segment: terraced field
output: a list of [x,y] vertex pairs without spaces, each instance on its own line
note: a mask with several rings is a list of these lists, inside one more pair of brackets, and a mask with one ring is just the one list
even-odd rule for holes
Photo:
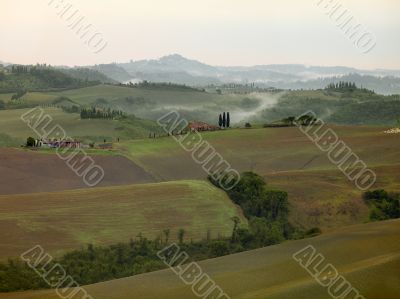
[[171,239],[177,239],[177,231],[182,228],[186,231],[185,238],[197,240],[206,238],[208,229],[214,239],[219,235],[230,235],[233,227],[232,216],[238,216],[242,218],[242,222],[246,223],[239,210],[231,201],[225,193],[204,181],[179,181],[172,182],[89,189],[83,189],[50,193],[39,193],[20,195],[0,195],[0,259],[18,255],[35,245],[40,244],[49,251],[56,254],[91,243],[99,245],[126,242],[135,237],[140,233],[149,238],[155,238],[162,235],[163,229],[171,229]]
[[[206,273],[233,299],[324,299],[331,298],[326,287],[320,285],[293,259],[292,255],[310,245],[314,246],[316,253],[322,254],[325,258],[323,265],[330,263],[337,269],[364,298],[377,299],[397,299],[400,291],[400,244],[399,240],[400,220],[364,224],[339,229],[312,239],[286,242],[282,244],[261,249],[205,261],[199,263],[202,269]],[[198,297],[193,294],[190,286],[185,285],[170,269],[88,286],[84,287],[92,297],[98,299],[152,299],[156,298],[171,299],[193,299]],[[27,299],[58,299],[54,291],[50,291],[25,292],[9,294],[0,294],[0,298]]]

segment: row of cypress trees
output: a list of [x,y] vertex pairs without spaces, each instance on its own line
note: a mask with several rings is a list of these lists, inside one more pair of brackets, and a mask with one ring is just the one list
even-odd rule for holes
[[353,82],[343,82],[341,81],[337,83],[332,83],[327,86],[326,89],[357,89],[357,87],[355,83]]
[[219,127],[228,128],[230,127],[230,113],[228,112],[223,112],[223,114],[219,114]]
[[87,109],[86,108],[82,108],[80,114],[81,119],[115,119],[115,118],[124,116],[123,112],[119,110],[111,110],[110,108],[102,110],[94,107]]

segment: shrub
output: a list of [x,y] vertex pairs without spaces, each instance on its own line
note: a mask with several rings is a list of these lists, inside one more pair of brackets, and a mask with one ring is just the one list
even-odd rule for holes
[[389,193],[382,189],[379,190],[369,191],[365,193],[363,197],[365,202],[370,208],[370,217],[369,215],[371,221],[377,221],[396,218],[400,218],[400,193]]
[[31,137],[28,137],[27,139],[26,146],[29,147],[34,147],[35,145],[35,139]]

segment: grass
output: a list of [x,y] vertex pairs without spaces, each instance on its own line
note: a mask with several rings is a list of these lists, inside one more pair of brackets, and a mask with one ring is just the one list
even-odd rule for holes
[[[399,276],[400,262],[400,242],[398,242],[398,233],[400,229],[400,220],[388,221],[352,226],[333,231],[315,238],[289,242],[256,250],[205,261],[199,263],[203,272],[208,274],[232,299],[323,299],[330,298],[327,288],[320,285],[291,256],[308,245],[314,246],[317,252],[325,257],[324,265],[331,263],[350,283],[364,298],[385,299],[397,299],[400,291],[400,280]],[[88,286],[84,287],[92,297],[98,299],[160,298],[167,299],[190,299],[198,298],[192,291],[191,287],[183,283],[170,269]],[[28,299],[56,299],[57,295],[53,290],[45,291],[25,292],[0,295],[0,298]]]
[[18,147],[20,144],[19,140],[14,138],[9,135],[5,133],[0,133],[0,147]]
[[0,196],[0,234],[3,238],[0,247],[0,258],[19,255],[36,244],[40,244],[50,252],[57,254],[66,250],[85,246],[89,243],[98,245],[125,242],[141,233],[146,237],[151,238],[161,236],[164,229],[171,229],[171,240],[176,239],[177,231],[182,228],[186,231],[186,240],[192,239],[197,240],[206,238],[208,228],[215,239],[219,235],[231,235],[233,224],[230,217],[239,216],[245,222],[238,209],[230,200],[225,193],[204,181],[178,181],[172,182],[77,190],[49,193],[38,193],[22,195],[14,195]]

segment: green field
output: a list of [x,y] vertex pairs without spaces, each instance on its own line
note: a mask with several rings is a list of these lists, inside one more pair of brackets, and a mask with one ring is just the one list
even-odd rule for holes
[[[337,270],[364,298],[377,299],[397,299],[400,291],[400,244],[399,240],[400,220],[393,220],[384,222],[364,224],[339,229],[315,238],[289,242],[256,250],[200,262],[200,266],[232,299],[323,299],[330,298],[327,288],[319,285],[291,256],[309,245],[315,246],[316,252],[322,254],[325,258],[323,266],[331,263]],[[160,271],[88,286],[84,287],[92,297],[98,299],[128,299],[132,298],[151,299],[155,298],[172,299],[193,299],[198,297],[193,294],[190,286],[186,285],[170,270]],[[55,299],[59,296],[51,290],[49,291],[26,292],[0,295],[0,298],[29,299]]]
[[49,193],[38,193],[22,195],[8,195],[0,196],[0,233],[2,240],[0,247],[0,259],[18,255],[37,244],[41,244],[45,248],[51,252],[57,254],[69,249],[76,249],[90,243],[98,245],[129,241],[140,233],[149,238],[155,238],[162,235],[163,229],[171,229],[171,240],[177,239],[177,233],[180,228],[185,229],[187,240],[193,239],[198,240],[205,239],[209,229],[213,238],[230,235],[233,227],[232,217],[238,215],[246,223],[238,208],[231,201],[225,193],[204,181],[179,181],[173,182],[77,190]]
[[[73,113],[67,113],[60,109],[54,108],[45,108],[45,113],[51,116],[53,120],[51,126],[60,125],[65,131],[67,136],[85,141],[86,139],[92,141],[101,142],[105,139],[108,141],[115,141],[116,138],[126,139],[143,138],[148,137],[149,132],[155,132],[160,129],[154,122],[135,118],[130,118],[118,120],[112,120],[90,119],[81,120],[79,114]],[[38,138],[32,130],[26,123],[22,121],[21,116],[31,109],[15,109],[13,110],[4,110],[0,111],[0,141],[10,139],[14,140],[15,145],[23,144],[29,136]]]

